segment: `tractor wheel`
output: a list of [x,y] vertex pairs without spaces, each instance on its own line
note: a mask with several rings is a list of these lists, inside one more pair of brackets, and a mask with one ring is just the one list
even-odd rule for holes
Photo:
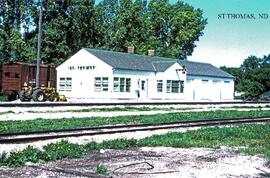
[[29,101],[31,100],[27,97],[26,96],[26,92],[23,90],[22,89],[19,93],[19,97],[20,101],[23,101],[21,102],[25,101]]
[[23,101],[21,102],[26,101],[25,96],[25,91],[23,90],[19,92],[19,97],[20,101]]
[[49,98],[48,96],[48,100],[51,102],[56,102],[58,99],[58,95],[56,94],[52,94]]
[[33,101],[38,102],[42,102],[46,100],[46,98],[44,92],[40,89],[38,89],[32,92],[34,93],[32,95]]
[[7,99],[8,101],[12,101],[16,100],[16,94],[17,93],[13,92],[12,93],[7,95]]

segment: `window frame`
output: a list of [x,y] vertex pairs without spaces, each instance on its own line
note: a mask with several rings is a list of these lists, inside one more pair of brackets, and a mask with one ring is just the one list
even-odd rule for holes
[[184,81],[182,80],[167,80],[166,83],[166,92],[169,93],[183,93],[184,89]]
[[131,78],[119,77],[114,77],[113,82],[113,92],[130,92],[131,84]]
[[59,91],[71,92],[72,90],[72,77],[60,77],[59,80]]
[[163,80],[158,80],[156,81],[157,83],[157,91],[158,93],[162,93],[163,91]]
[[95,77],[94,82],[94,92],[108,92],[109,90],[109,77]]

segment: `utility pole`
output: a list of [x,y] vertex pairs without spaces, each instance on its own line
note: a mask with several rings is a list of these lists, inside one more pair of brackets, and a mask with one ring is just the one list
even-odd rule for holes
[[40,70],[41,54],[40,56],[41,51],[42,29],[42,15],[43,7],[43,3],[42,1],[44,0],[40,0],[40,8],[39,19],[38,34],[38,39],[37,54],[37,61],[36,76],[36,87],[39,87],[40,85]]

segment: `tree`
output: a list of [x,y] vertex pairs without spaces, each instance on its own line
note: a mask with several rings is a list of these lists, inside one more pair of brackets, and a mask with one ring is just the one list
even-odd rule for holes
[[104,45],[103,45],[105,49],[111,49],[117,51],[126,51],[127,46],[134,46],[136,49],[136,53],[145,55],[148,49],[155,49],[158,56],[178,58],[179,59],[183,59],[192,54],[196,42],[203,33],[202,32],[206,24],[206,20],[202,16],[202,11],[198,9],[196,10],[190,5],[179,2],[175,4],[171,4],[164,0],[151,0],[148,5],[146,0],[137,0],[133,1],[129,0],[121,0],[120,2],[113,0],[104,0],[98,7],[99,10],[103,9],[104,11],[102,18],[104,23],[103,28],[105,32]]
[[203,35],[203,30],[207,22],[202,16],[202,11],[199,9],[196,10],[191,6],[180,1],[175,4],[170,4],[165,0],[152,0],[149,4],[149,16],[151,20],[152,32],[157,42],[155,47],[153,48],[157,49],[157,54],[164,57],[168,57],[181,59],[185,59],[189,55],[191,55],[195,47],[195,41],[199,41],[199,37]]
[[244,61],[242,65],[241,66],[242,69],[245,70],[250,70],[255,69],[260,67],[261,59],[255,56],[252,55],[250,56],[246,59]]
[[235,77],[235,91],[240,91],[238,92],[242,91],[241,85],[241,81],[242,81],[244,76],[244,72],[241,68],[229,67],[223,66],[219,68],[222,69],[222,70],[227,72]]
[[[137,54],[146,54],[148,49],[154,49],[158,56],[178,58],[182,59],[191,54],[195,46],[195,43],[203,33],[204,26],[206,25],[206,21],[202,16],[202,11],[180,1],[174,4],[170,4],[167,0],[151,0],[148,4],[147,0],[104,0],[95,6],[94,0],[85,0],[81,1],[73,0],[64,0],[44,1],[43,16],[43,23],[42,28],[43,32],[42,39],[41,60],[46,63],[54,63],[59,64],[83,47],[99,48],[117,51],[126,51],[127,46],[134,46]],[[25,1],[16,0],[12,1],[6,0],[0,0],[0,55],[5,60],[35,61],[36,49],[37,43],[39,8],[39,1],[23,0]]]
[[252,55],[245,59],[241,67],[237,68],[228,68],[224,66],[220,68],[236,77],[235,84],[235,90],[237,91],[241,91],[245,93],[243,97],[245,98],[258,97],[263,93],[269,91],[270,91],[270,55],[266,55],[262,58],[260,58]]
[[22,1],[14,0],[16,1],[2,0],[0,2],[0,43],[1,41],[0,48],[0,52],[2,60],[6,61],[13,60],[27,61],[32,57],[34,52],[29,43],[28,39],[29,27],[32,22],[30,16],[32,5],[29,0]]
[[260,83],[256,81],[254,81],[247,79],[242,82],[242,90],[244,91],[244,95],[243,98],[249,98],[258,97],[262,92],[263,94],[264,88],[264,86]]
[[149,34],[149,21],[147,18],[146,4],[145,1],[137,0],[134,3],[130,0],[121,0],[119,9],[113,25],[115,29],[111,35],[111,42],[109,48],[118,51],[126,51],[127,46],[132,46],[136,47],[136,52],[140,54],[144,54],[147,50],[146,48],[148,40]]
[[270,66],[270,54],[266,56],[265,54],[264,56],[261,60],[261,67],[265,68],[269,68]]

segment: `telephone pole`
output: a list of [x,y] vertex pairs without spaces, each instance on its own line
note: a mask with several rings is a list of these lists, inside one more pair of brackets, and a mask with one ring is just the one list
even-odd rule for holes
[[36,76],[36,87],[39,87],[40,85],[40,70],[41,54],[40,56],[41,51],[42,29],[42,19],[43,3],[42,1],[44,0],[40,0],[40,8],[39,19],[38,34],[38,39],[37,54],[37,61]]

